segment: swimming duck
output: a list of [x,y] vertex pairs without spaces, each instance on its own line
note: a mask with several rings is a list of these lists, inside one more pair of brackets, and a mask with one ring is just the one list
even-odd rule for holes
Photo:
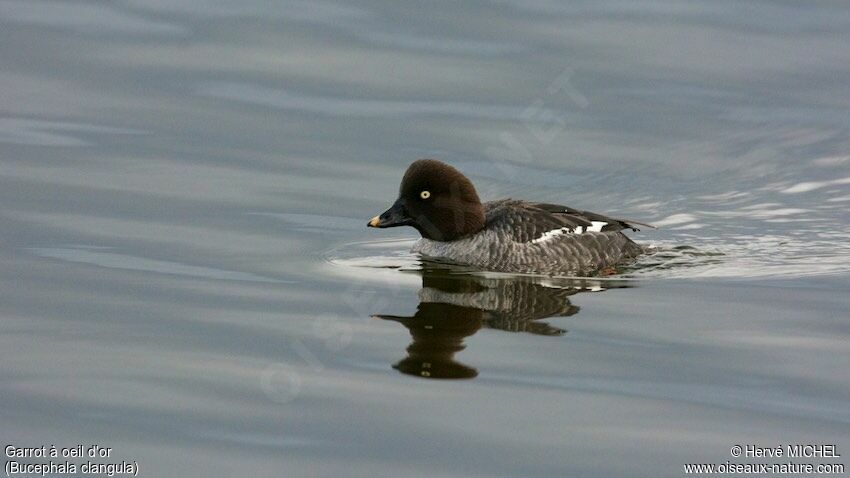
[[559,205],[511,199],[504,199],[482,203],[471,181],[454,167],[435,159],[422,159],[411,163],[403,177],[397,200],[388,210],[368,222],[368,227],[383,228],[412,225],[422,236],[411,251],[427,258],[464,265],[487,271],[557,275],[590,274],[605,270],[634,258],[643,252],[643,248],[622,233],[626,229],[639,230],[638,226],[654,227],[630,220],[619,219]]

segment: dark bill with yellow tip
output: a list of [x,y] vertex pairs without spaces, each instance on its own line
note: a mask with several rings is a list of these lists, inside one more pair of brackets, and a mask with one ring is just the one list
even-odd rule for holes
[[408,215],[403,199],[399,198],[389,209],[380,215],[373,218],[368,222],[367,226],[369,227],[384,228],[407,225],[411,225],[413,221]]

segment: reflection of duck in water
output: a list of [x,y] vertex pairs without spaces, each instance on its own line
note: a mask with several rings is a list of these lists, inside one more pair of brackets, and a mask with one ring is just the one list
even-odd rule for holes
[[[528,277],[492,278],[463,274],[452,274],[446,269],[426,268],[423,272],[423,285],[419,292],[420,303],[413,317],[378,315],[374,317],[398,322],[408,328],[413,340],[407,349],[408,356],[393,366],[403,373],[432,378],[474,378],[478,373],[476,369],[454,360],[454,355],[465,348],[463,340],[483,327],[511,332],[525,332],[537,335],[560,336],[567,332],[540,320],[550,317],[564,317],[576,314],[580,308],[570,303],[569,296],[582,291],[603,291],[602,281],[577,279],[545,279]],[[607,283],[607,287],[625,287]]]

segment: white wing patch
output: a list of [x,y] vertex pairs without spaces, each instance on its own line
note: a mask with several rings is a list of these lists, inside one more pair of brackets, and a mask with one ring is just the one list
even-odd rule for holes
[[531,243],[535,244],[548,241],[565,234],[581,234],[585,232],[600,232],[604,226],[608,224],[607,222],[597,221],[592,221],[590,226],[587,227],[583,226],[578,226],[574,229],[564,227],[544,232],[541,236],[531,241]]
[[530,242],[535,244],[547,241],[564,234],[572,233],[572,230],[566,227],[556,229],[544,232],[541,236],[533,240]]
[[597,221],[591,221],[591,226],[587,228],[588,233],[589,232],[601,232],[603,227],[608,224],[607,222]]

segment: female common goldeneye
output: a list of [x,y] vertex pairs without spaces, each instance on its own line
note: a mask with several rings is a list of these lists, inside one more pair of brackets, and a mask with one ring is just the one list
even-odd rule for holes
[[637,256],[643,249],[622,233],[624,229],[638,230],[637,226],[653,226],[552,204],[503,199],[482,204],[472,183],[454,167],[433,159],[422,159],[412,163],[403,177],[398,198],[388,210],[368,222],[369,227],[383,228],[408,225],[417,229],[422,237],[411,250],[426,257],[471,266],[478,269],[501,272],[556,274],[586,274],[600,271]]

